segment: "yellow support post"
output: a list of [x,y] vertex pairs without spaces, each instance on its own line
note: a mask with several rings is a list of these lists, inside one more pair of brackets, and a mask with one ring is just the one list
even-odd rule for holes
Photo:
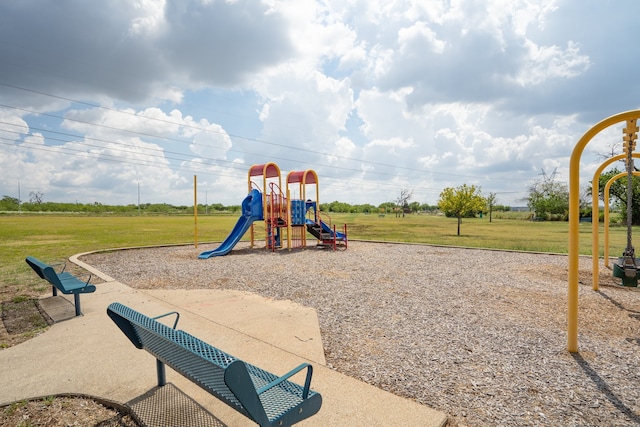
[[601,131],[620,122],[640,117],[640,110],[633,110],[614,115],[603,120],[592,127],[584,134],[573,149],[570,159],[569,204],[569,234],[568,279],[567,348],[569,352],[578,352],[578,280],[579,258],[579,229],[580,187],[580,159],[586,145]]
[[197,215],[197,175],[194,175],[194,236],[195,248],[199,247],[198,246],[198,236]]

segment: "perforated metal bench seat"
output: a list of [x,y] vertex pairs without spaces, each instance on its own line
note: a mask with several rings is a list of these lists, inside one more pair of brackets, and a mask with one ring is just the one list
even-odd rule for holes
[[[180,314],[174,312],[152,318],[138,312],[120,303],[113,303],[106,309],[109,316],[138,349],[144,349],[157,358],[158,386],[166,385],[164,363],[230,406],[262,426],[282,426],[291,425],[313,415],[319,411],[322,403],[321,395],[310,389],[312,366],[305,363],[286,374],[280,377],[234,357],[184,331],[175,329]],[[306,368],[307,370],[305,385],[301,386],[287,379]],[[177,318],[172,328],[155,320],[170,314],[176,314]]]
[[95,292],[96,287],[89,283],[91,276],[89,274],[89,280],[83,281],[68,272],[56,272],[52,266],[34,257],[28,256],[25,260],[28,265],[37,273],[40,278],[49,282],[52,286],[52,292],[55,297],[58,290],[67,295],[74,294],[75,315],[78,316],[82,314],[81,310],[79,294],[84,293],[90,293]]

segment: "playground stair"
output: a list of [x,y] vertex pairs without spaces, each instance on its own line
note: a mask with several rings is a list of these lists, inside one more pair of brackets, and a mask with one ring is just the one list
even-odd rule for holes
[[323,232],[323,227],[319,224],[316,223],[312,224],[307,224],[307,231],[319,240],[324,240],[331,239],[332,237],[330,233],[327,233]]
[[324,246],[332,245],[334,240],[332,233],[324,231],[322,226],[318,224],[307,224],[307,228],[308,232],[321,242],[320,244]]

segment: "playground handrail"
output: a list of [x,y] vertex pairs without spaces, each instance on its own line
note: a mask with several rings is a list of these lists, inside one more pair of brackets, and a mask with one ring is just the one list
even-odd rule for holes
[[[271,248],[274,252],[276,248],[276,233],[278,228],[286,226],[288,222],[287,211],[287,201],[278,184],[273,182],[269,183],[270,190],[269,197],[267,201],[268,206],[264,208],[268,210],[268,219],[265,223],[265,231],[267,239],[267,248]],[[281,218],[285,222],[283,223],[279,222]]]

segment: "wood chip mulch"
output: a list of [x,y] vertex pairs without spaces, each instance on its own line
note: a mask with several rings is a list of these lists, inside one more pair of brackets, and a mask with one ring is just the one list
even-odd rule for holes
[[580,259],[579,354],[567,352],[567,256],[400,244],[350,242],[347,251],[315,249],[270,252],[264,249],[250,249],[243,241],[230,255],[203,260],[197,258],[198,253],[216,247],[209,245],[130,250],[85,256],[83,260],[133,288],[202,289],[236,289],[278,299],[287,299],[317,309],[328,366],[381,388],[450,414],[451,425],[627,426],[640,424],[640,290],[617,286],[610,271],[601,266],[599,293],[591,290],[591,258]]

